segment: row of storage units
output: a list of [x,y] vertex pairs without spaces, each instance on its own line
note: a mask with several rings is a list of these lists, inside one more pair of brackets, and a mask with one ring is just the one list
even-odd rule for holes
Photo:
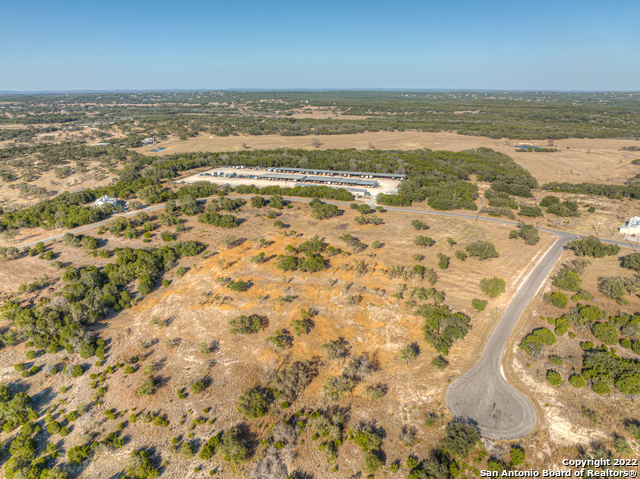
[[304,182],[308,184],[313,184],[343,186],[341,185],[357,186],[367,188],[374,188],[380,185],[376,180],[372,180],[359,178],[349,178],[333,177],[311,176],[292,174],[266,173],[257,177],[257,179],[263,179],[275,181],[281,181]]
[[366,172],[343,171],[337,170],[322,170],[286,167],[285,167],[283,168],[274,168],[273,170],[278,173],[285,174],[301,174],[319,176],[324,176],[353,178],[376,179],[374,178],[383,179],[387,179],[399,181],[406,180],[408,175],[404,174],[380,173]]

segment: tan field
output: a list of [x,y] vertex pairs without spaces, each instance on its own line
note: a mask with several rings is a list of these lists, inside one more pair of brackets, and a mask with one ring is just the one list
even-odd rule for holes
[[485,137],[468,136],[447,132],[432,133],[428,132],[407,131],[403,132],[370,132],[358,134],[289,137],[277,135],[220,137],[203,135],[184,141],[172,137],[156,146],[167,149],[158,153],[150,153],[151,147],[142,147],[134,150],[146,155],[159,156],[183,152],[204,151],[218,152],[288,148],[314,150],[355,148],[361,150],[375,149],[386,150],[396,149],[407,150],[426,148],[433,150],[459,151],[482,147],[487,147],[510,156],[519,164],[531,172],[541,184],[555,181],[608,183],[623,184],[627,179],[640,173],[640,165],[631,165],[631,160],[640,158],[640,153],[619,150],[625,146],[640,146],[640,141],[605,139],[572,139],[556,140],[553,146],[561,151],[551,153],[515,152],[515,145],[524,144],[546,147],[548,142],[540,140],[496,140]]
[[[77,444],[83,431],[92,430],[102,435],[116,427],[102,419],[105,409],[114,408],[125,418],[132,411],[153,411],[170,421],[166,429],[138,423],[126,425],[130,448],[148,447],[168,463],[163,478],[180,479],[195,466],[219,470],[215,477],[230,478],[246,472],[251,465],[234,470],[217,457],[207,462],[168,453],[171,437],[185,438],[191,432],[196,440],[205,441],[218,431],[243,423],[256,443],[269,437],[270,426],[298,411],[333,406],[322,402],[322,387],[328,375],[340,375],[341,363],[322,359],[319,345],[342,336],[349,344],[352,357],[367,353],[377,370],[337,405],[345,415],[347,429],[362,420],[373,420],[386,431],[386,468],[395,460],[402,461],[402,478],[409,472],[403,464],[409,453],[425,459],[441,436],[444,425],[450,419],[443,398],[449,380],[473,366],[498,318],[539,258],[555,239],[545,234],[537,246],[526,246],[520,241],[507,239],[509,228],[458,219],[421,218],[431,226],[426,233],[437,241],[430,249],[412,244],[416,233],[410,224],[416,215],[394,212],[380,214],[386,223],[376,227],[355,225],[355,212],[347,208],[342,215],[322,222],[310,218],[308,205],[293,203],[293,208],[283,210],[279,219],[299,233],[295,236],[283,237],[263,210],[245,206],[240,215],[245,221],[238,230],[222,230],[188,219],[180,240],[194,239],[210,245],[208,258],[183,258],[179,264],[188,268],[186,276],[178,278],[173,270],[164,276],[172,282],[165,288],[160,286],[137,304],[96,326],[109,345],[108,366],[135,355],[154,365],[160,388],[153,396],[140,398],[135,392],[143,376],[142,371],[125,376],[118,370],[109,381],[104,403],[74,423],[67,444]],[[450,366],[440,372],[430,364],[438,353],[422,339],[421,327],[424,322],[406,303],[410,287],[430,287],[416,278],[392,279],[381,271],[395,265],[412,266],[416,252],[427,257],[420,264],[436,269],[439,278],[433,287],[446,293],[446,304],[470,316],[472,328],[465,339],[456,342],[447,358]],[[318,374],[288,410],[273,406],[273,413],[260,419],[245,420],[237,413],[238,395],[248,387],[267,384],[275,370],[303,359],[319,361]],[[327,270],[315,273],[283,272],[275,267],[275,255],[282,254],[287,243],[297,246],[317,233],[329,244],[348,250],[337,236],[349,232],[370,246],[375,239],[385,242],[383,248],[329,257]],[[362,468],[364,454],[348,440],[339,450],[336,470],[327,461],[307,432],[291,467],[322,478],[345,479]],[[289,321],[300,318],[301,308],[316,309],[311,332],[293,338],[293,347],[277,353],[265,339],[277,330],[290,329]],[[24,272],[3,285],[14,292],[18,283],[30,280],[36,267],[52,276],[50,288],[36,294],[38,300],[63,286],[45,260],[27,257],[16,261]],[[506,292],[490,302],[485,311],[478,313],[470,307],[471,298],[483,298],[478,283],[481,278],[495,275],[506,279]],[[111,477],[123,468],[125,455],[105,454],[86,464],[82,477],[93,478]],[[67,402],[52,411],[57,416],[91,400],[90,378],[86,375],[64,383],[72,388]],[[493,241],[501,257],[482,261],[472,257],[461,263],[452,253],[478,239]],[[230,335],[228,321],[239,314],[259,314],[267,318],[265,330],[249,335]],[[57,243],[52,248],[64,264],[104,265],[112,259],[93,258],[87,251]],[[23,360],[27,348],[22,344],[4,350],[1,368],[8,380],[19,376],[10,366]],[[140,239],[127,239],[106,233],[98,237],[107,249],[144,246]],[[408,366],[397,359],[399,349],[412,342],[419,344],[420,355]],[[38,375],[24,382],[32,392],[47,387],[58,389],[57,379]],[[216,280],[221,277],[252,282],[245,293],[234,293]],[[418,441],[409,448],[396,438],[404,426],[416,428]],[[386,386],[386,395],[377,402],[362,396],[364,388],[378,384]],[[65,352],[38,357],[36,365],[69,361]],[[189,391],[189,383],[203,376],[210,386],[199,396]],[[231,232],[244,241],[230,250],[219,245],[220,239]],[[351,269],[356,259],[372,265],[376,270],[360,275]],[[437,252],[452,256],[448,270],[437,269]],[[209,355],[200,352],[198,342],[217,343],[219,348]],[[270,260],[258,266],[248,260],[262,250]],[[153,231],[152,244],[160,247],[164,226]],[[435,427],[423,427],[427,413],[438,415]],[[192,421],[202,416],[211,422],[189,429]],[[392,297],[404,282],[407,288],[402,300]],[[167,321],[164,328],[150,323],[153,317]],[[294,297],[289,303],[276,301],[285,294]],[[538,466],[545,458],[532,456],[530,462]],[[176,389],[187,391],[186,400],[177,397]],[[452,237],[459,243],[451,248],[445,238]],[[257,241],[261,237],[268,241],[262,249]],[[355,294],[360,296],[359,302],[350,301]]]

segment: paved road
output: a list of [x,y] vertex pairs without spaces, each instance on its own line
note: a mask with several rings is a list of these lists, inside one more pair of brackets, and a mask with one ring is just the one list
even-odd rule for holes
[[566,243],[575,237],[565,233],[552,245],[522,285],[509,305],[488,340],[478,364],[451,384],[445,394],[445,402],[454,418],[471,419],[479,428],[482,436],[494,439],[515,439],[529,434],[536,426],[536,410],[524,395],[508,383],[501,372],[500,363],[508,340],[526,307],[536,294],[565,249]]
[[[142,211],[147,212],[158,210],[164,208],[164,204],[157,204],[143,209],[121,214],[117,214],[105,220],[76,228],[65,232],[42,239],[28,243],[22,243],[17,247],[34,246],[39,242],[49,243],[61,238],[68,232],[75,234],[80,233],[109,224],[117,216],[130,217]],[[430,211],[396,207],[385,207],[386,210],[438,216],[454,217],[513,226],[517,226],[517,222],[499,219],[459,213],[435,211]],[[618,241],[601,239],[602,242],[607,243],[617,244],[622,247],[635,249],[635,244],[627,241]],[[574,234],[548,228],[540,227],[539,230],[555,234],[559,236],[567,234],[573,236]],[[309,202],[313,199],[296,197],[284,197],[290,201],[305,202]],[[325,200],[326,203],[344,206],[349,206],[351,202],[343,202],[339,201]],[[233,198],[243,198],[247,199],[256,195],[241,195]],[[209,201],[217,197],[211,197],[200,200]]]

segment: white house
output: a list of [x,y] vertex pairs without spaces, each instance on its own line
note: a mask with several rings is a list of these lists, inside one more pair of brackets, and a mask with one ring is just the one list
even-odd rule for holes
[[105,195],[95,201],[92,206],[95,207],[101,207],[106,205],[110,205],[116,208],[117,204],[117,200],[114,198],[109,197],[108,195]]
[[636,234],[640,234],[640,217],[633,217],[623,226],[619,230],[621,234],[630,235]]

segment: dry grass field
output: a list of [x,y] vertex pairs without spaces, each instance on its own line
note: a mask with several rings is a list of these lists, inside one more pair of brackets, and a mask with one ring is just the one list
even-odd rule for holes
[[[176,278],[174,269],[165,276],[172,281],[166,289],[161,286],[132,307],[95,326],[109,346],[106,366],[136,355],[147,365],[153,363],[160,388],[154,395],[143,399],[135,394],[143,371],[124,376],[121,369],[110,375],[105,402],[74,423],[64,449],[80,442],[79,435],[88,430],[104,435],[133,410],[164,414],[169,421],[167,429],[141,423],[127,424],[124,432],[129,441],[122,450],[100,455],[74,471],[89,479],[113,477],[121,470],[131,449],[149,448],[165,463],[162,478],[202,477],[211,469],[217,470],[216,478],[247,477],[247,467],[235,470],[218,460],[185,459],[168,451],[172,436],[201,443],[218,431],[242,424],[255,454],[261,450],[258,442],[268,437],[270,426],[299,410],[331,409],[343,411],[347,429],[363,420],[372,421],[385,430],[386,469],[394,460],[402,460],[399,478],[408,474],[404,463],[409,454],[427,458],[450,418],[443,399],[447,384],[475,364],[494,325],[524,279],[555,238],[545,234],[535,247],[507,238],[510,228],[465,220],[442,218],[417,218],[430,224],[430,230],[416,233],[410,224],[416,215],[394,212],[381,213],[385,223],[379,226],[359,226],[353,221],[355,213],[347,208],[341,216],[321,221],[310,218],[308,205],[295,203],[278,218],[297,234],[285,238],[261,209],[244,206],[239,216],[245,220],[238,230],[222,230],[199,223],[191,216],[179,240],[194,239],[210,245],[206,257],[185,258],[179,262],[189,270],[183,278]],[[439,278],[433,287],[446,293],[446,305],[471,317],[472,329],[464,340],[455,343],[447,359],[450,365],[442,372],[430,365],[437,353],[422,340],[422,320],[405,305],[411,287],[430,287],[417,279],[391,279],[381,271],[394,265],[413,266],[418,252],[426,257],[419,263],[435,269]],[[271,414],[256,420],[243,419],[236,411],[238,395],[250,386],[267,386],[274,371],[303,358],[318,361],[318,374],[288,410],[274,404]],[[348,232],[370,246],[376,239],[385,243],[382,248],[331,256],[326,271],[316,273],[282,272],[275,267],[275,256],[282,254],[287,243],[296,246],[318,234],[328,244],[350,251],[337,237]],[[367,354],[377,370],[338,404],[322,401],[322,387],[327,376],[340,374],[342,363],[323,359],[319,347],[329,339],[345,338],[352,356]],[[348,478],[362,469],[363,453],[348,440],[339,450],[335,472],[308,433],[301,435],[292,467],[310,478]],[[61,378],[38,375],[20,382],[27,392],[45,391],[36,397],[41,408],[52,407],[59,399],[68,399],[54,410],[54,417],[92,399],[89,374],[65,382],[72,388],[65,394],[57,393]],[[30,280],[37,268],[53,277],[48,287],[33,298],[49,297],[63,285],[45,261],[33,257],[14,261],[16,275],[0,278],[2,289],[15,291],[18,283]],[[278,353],[265,339],[277,330],[290,329],[289,321],[300,318],[302,308],[315,310],[310,334],[293,337],[293,347]],[[470,307],[471,298],[484,298],[478,284],[483,277],[499,276],[506,280],[507,290],[479,313]],[[477,239],[493,242],[501,257],[482,261],[472,257],[461,263],[452,253]],[[103,266],[114,259],[95,258],[86,252],[57,243],[52,246],[63,266],[89,264]],[[264,329],[257,334],[234,336],[229,333],[228,321],[241,313],[265,316]],[[16,381],[19,376],[11,365],[24,360],[25,345],[4,349],[0,364],[0,373],[5,381]],[[93,233],[107,249],[144,246],[140,239],[131,240]],[[408,366],[397,359],[399,349],[415,341],[421,354]],[[248,281],[251,286],[245,293],[234,293],[217,281],[220,277]],[[37,357],[34,364],[75,363],[79,360],[61,353]],[[416,428],[418,441],[410,448],[397,439],[402,427]],[[387,392],[380,402],[362,396],[365,387],[382,384]],[[427,234],[435,239],[435,245],[426,249],[412,244],[416,234]],[[209,385],[203,394],[192,394],[188,387],[195,378],[205,378]],[[351,268],[356,260],[368,262],[374,270],[360,276]],[[437,269],[437,252],[451,256],[451,264],[447,270]],[[239,245],[229,249],[219,243],[228,233],[237,237]],[[107,421],[102,411],[114,407],[123,417],[117,421]],[[270,260],[260,266],[248,259],[262,251]],[[151,245],[162,246],[161,233],[169,228],[155,229]],[[212,353],[203,355],[198,343],[217,344]],[[499,452],[505,444],[499,441],[484,444],[490,451]],[[425,418],[433,413],[438,419],[433,427],[425,427]],[[189,429],[192,420],[204,417],[209,423]],[[406,285],[403,301],[391,296]],[[150,323],[156,317],[166,321],[165,328]],[[189,395],[180,400],[175,391],[181,388]],[[291,295],[290,302],[277,301],[280,296]],[[448,246],[447,237],[454,238],[458,245]],[[267,239],[267,246],[260,247],[258,239]],[[531,464],[545,464],[542,456]],[[189,472],[202,465],[201,473]],[[99,372],[93,365],[88,372]]]
[[[220,137],[205,135],[183,141],[171,136],[158,146],[167,149],[158,153],[151,153],[152,147],[142,147],[134,150],[147,155],[158,156],[183,152],[202,151],[220,152],[253,149],[299,148],[313,150],[355,148],[361,150],[372,149],[389,150],[393,149],[406,150],[425,148],[436,150],[459,151],[481,147],[487,147],[510,156],[519,164],[531,172],[541,184],[555,181],[609,183],[619,184],[640,173],[640,165],[631,165],[631,160],[640,158],[638,152],[620,151],[622,146],[640,146],[640,141],[603,139],[573,139],[555,140],[555,147],[561,151],[553,153],[516,153],[514,145],[523,144],[547,147],[547,142],[538,140],[522,141],[504,139],[500,140],[442,132],[435,133],[412,131],[399,132],[371,132],[348,135],[300,136],[290,137],[277,135]],[[313,144],[318,141],[322,144],[317,147]]]

